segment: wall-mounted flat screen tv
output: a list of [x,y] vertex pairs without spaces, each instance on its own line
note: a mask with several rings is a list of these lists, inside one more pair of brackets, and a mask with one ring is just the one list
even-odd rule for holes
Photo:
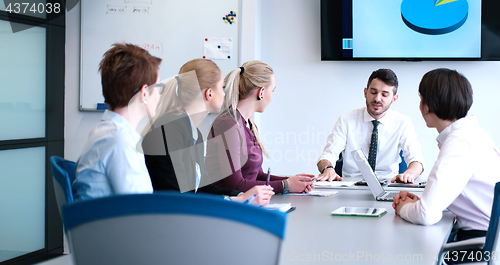
[[468,60],[485,60],[500,61],[500,0],[321,0],[321,56],[322,60]]

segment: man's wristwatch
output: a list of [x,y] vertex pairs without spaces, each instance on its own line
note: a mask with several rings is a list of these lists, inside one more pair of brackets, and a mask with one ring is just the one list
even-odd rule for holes
[[288,194],[289,192],[288,183],[286,179],[283,180],[283,186],[284,184],[283,189],[283,194]]
[[329,164],[323,168],[320,172],[322,175],[324,171],[328,168],[333,168],[331,169],[335,168],[330,164]]

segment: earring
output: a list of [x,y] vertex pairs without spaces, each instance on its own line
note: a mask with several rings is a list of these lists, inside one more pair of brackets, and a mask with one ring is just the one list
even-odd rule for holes
[[257,100],[259,100],[263,99],[263,97],[259,97],[258,95]]
[[144,105],[147,105],[147,101],[145,99],[143,102]]

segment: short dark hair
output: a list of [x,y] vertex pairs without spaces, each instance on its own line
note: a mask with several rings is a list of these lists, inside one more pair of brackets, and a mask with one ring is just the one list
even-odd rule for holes
[[394,95],[398,94],[397,93],[398,85],[398,80],[396,75],[392,70],[388,69],[379,69],[375,71],[373,71],[368,80],[366,89],[369,89],[370,83],[376,78],[380,80],[386,84],[390,86],[394,86]]
[[444,68],[440,68],[427,72],[423,77],[419,86],[419,93],[421,97],[421,102],[429,108],[429,112],[435,114],[439,119],[453,121],[465,117],[473,102],[473,93],[471,85],[466,77],[456,71]]
[[104,54],[99,66],[99,70],[101,73],[101,80],[105,102],[112,110],[116,108],[126,106],[134,95],[134,90],[144,85],[151,85],[155,83],[157,79],[159,66],[162,60],[151,55],[144,49],[132,44],[113,44],[111,48]]

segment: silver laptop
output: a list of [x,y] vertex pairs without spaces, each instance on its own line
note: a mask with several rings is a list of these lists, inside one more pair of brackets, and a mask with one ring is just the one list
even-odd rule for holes
[[366,157],[361,149],[358,149],[351,152],[353,158],[358,167],[367,183],[373,195],[377,201],[393,201],[393,197],[397,194],[399,194],[399,191],[385,191],[379,182],[379,180],[373,171],[366,158]]

